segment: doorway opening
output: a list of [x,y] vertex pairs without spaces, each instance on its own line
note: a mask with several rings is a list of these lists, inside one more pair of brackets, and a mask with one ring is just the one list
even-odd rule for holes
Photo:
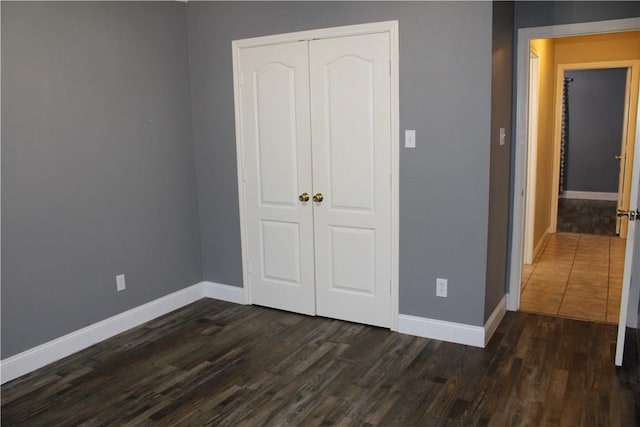
[[[625,185],[625,148],[633,145],[633,141],[627,141],[629,123],[627,119],[631,97],[632,83],[631,67],[604,68],[608,63],[592,64],[571,64],[570,69],[566,64],[560,68],[565,70],[559,75],[563,84],[562,92],[563,106],[559,122],[562,128],[560,144],[562,154],[560,164],[559,194],[557,214],[557,231],[562,232],[627,237],[621,233],[622,218],[616,218],[616,210],[624,204],[624,199],[629,197],[629,189]],[[602,66],[594,69],[594,65]]]
[[[512,248],[508,302],[508,310],[525,310],[528,301],[555,304],[557,312],[550,314],[619,324],[616,363],[621,365],[625,326],[634,313],[627,314],[631,279],[630,275],[634,232],[628,240],[614,236],[597,236],[584,233],[558,233],[558,219],[562,98],[563,64],[569,70],[572,65],[584,63],[627,61],[607,68],[627,68],[634,81],[626,113],[628,120],[628,140],[634,140],[637,121],[638,91],[637,87],[639,58],[636,47],[631,57],[623,55],[624,39],[635,48],[640,37],[637,20],[620,20],[524,29],[519,29],[517,54],[518,60],[516,130]],[[531,136],[527,125],[531,122],[530,77],[533,73],[530,62],[532,49],[538,58],[538,134],[535,148],[527,144]],[[638,175],[632,143],[622,147],[628,161],[628,169],[622,183],[628,183],[625,209],[629,210],[637,204],[637,176],[631,180],[631,169]],[[596,310],[581,303],[578,297],[597,297],[600,314],[596,320],[585,315]],[[530,168],[531,151],[535,152],[535,172],[541,176],[532,178],[527,172]],[[535,291],[537,282],[538,298],[527,297],[526,291]],[[527,216],[534,217],[533,226],[527,227]],[[535,195],[527,194],[533,180]],[[597,288],[593,282],[596,276],[600,282]],[[598,273],[586,268],[598,267]],[[636,230],[631,222],[628,230]],[[623,238],[626,230],[619,233]],[[564,300],[566,309],[561,309]]]
[[[625,171],[626,149],[633,150],[633,141],[628,141],[630,102],[637,89],[632,78],[632,62],[563,63],[576,57],[577,43],[587,46],[600,42],[615,45],[619,37],[606,35],[574,38],[531,40],[529,100],[528,149],[524,252],[522,272],[520,310],[549,315],[617,324],[619,319],[624,256],[624,234],[615,210],[628,202],[629,187],[624,185],[625,177],[630,170]],[[540,200],[542,205],[536,206],[535,200]],[[567,52],[571,52],[572,58],[567,58]]]

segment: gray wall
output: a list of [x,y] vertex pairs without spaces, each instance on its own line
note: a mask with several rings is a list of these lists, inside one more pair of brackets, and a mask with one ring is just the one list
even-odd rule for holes
[[618,192],[620,162],[613,157],[621,153],[622,130],[624,111],[626,79],[627,69],[574,70],[565,72],[565,77],[574,78],[569,85],[569,136],[566,177],[567,181],[567,190],[595,192]]
[[[506,292],[508,249],[509,200],[510,184],[509,186],[511,148],[510,138],[512,133],[512,74],[513,52],[513,21],[514,5],[510,2],[493,2],[493,16],[491,96],[491,130],[489,211],[486,284],[485,312],[484,316],[486,321]],[[499,146],[499,130],[502,126],[506,130],[505,145]]]
[[547,26],[554,25],[628,18],[640,16],[640,2],[634,1],[515,1],[515,28]]
[[[49,3],[2,2],[2,359],[202,280],[199,245],[193,150],[191,144],[191,129],[185,4],[173,2],[161,3],[95,2]],[[123,292],[115,292],[115,275],[125,272],[128,288]]]
[[[207,280],[242,286],[239,214],[238,209],[231,55],[231,41],[235,39],[318,28],[398,19],[400,31],[400,128],[417,130],[417,148],[400,150],[400,313],[477,325],[485,323],[485,280],[487,272],[487,239],[491,118],[492,4],[487,2],[460,3],[412,2],[282,2],[189,2],[187,7],[191,72],[193,115],[204,276]],[[449,278],[448,298],[435,298],[435,281],[437,277]]]

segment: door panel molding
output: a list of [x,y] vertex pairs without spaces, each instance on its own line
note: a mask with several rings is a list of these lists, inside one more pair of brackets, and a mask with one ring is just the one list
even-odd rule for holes
[[[389,44],[390,102],[391,113],[390,134],[390,156],[389,185],[391,189],[390,218],[391,241],[389,251],[391,275],[390,284],[391,291],[390,308],[390,330],[397,330],[398,324],[399,300],[398,296],[399,282],[399,146],[399,60],[398,21],[386,21],[365,24],[321,29],[237,40],[232,42],[233,74],[238,184],[242,247],[243,283],[246,303],[252,303],[254,290],[249,279],[249,272],[256,267],[250,265],[248,238],[249,234],[247,218],[247,195],[246,184],[248,179],[247,164],[247,153],[244,152],[243,141],[242,95],[241,86],[248,76],[241,76],[241,50],[257,47],[304,41],[350,36],[383,33],[388,34]],[[335,207],[341,210],[354,210],[354,213],[364,213],[362,207]],[[333,66],[340,65],[338,60]]]

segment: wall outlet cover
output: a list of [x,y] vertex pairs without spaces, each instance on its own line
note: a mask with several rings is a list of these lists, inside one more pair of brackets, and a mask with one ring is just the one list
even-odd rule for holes
[[405,148],[415,148],[416,146],[416,131],[414,130],[405,130]]
[[118,292],[122,291],[126,289],[125,275],[123,274],[121,274],[116,276],[116,280],[117,290]]
[[443,297],[447,297],[448,285],[448,280],[443,278],[437,278],[436,283],[436,296]]

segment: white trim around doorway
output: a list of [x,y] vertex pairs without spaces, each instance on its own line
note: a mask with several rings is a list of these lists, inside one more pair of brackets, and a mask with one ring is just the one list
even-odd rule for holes
[[529,123],[527,135],[528,146],[527,153],[526,203],[524,242],[524,264],[531,264],[535,258],[536,250],[534,247],[534,224],[536,200],[537,152],[538,145],[539,107],[539,54],[531,47],[530,52],[529,117]]

